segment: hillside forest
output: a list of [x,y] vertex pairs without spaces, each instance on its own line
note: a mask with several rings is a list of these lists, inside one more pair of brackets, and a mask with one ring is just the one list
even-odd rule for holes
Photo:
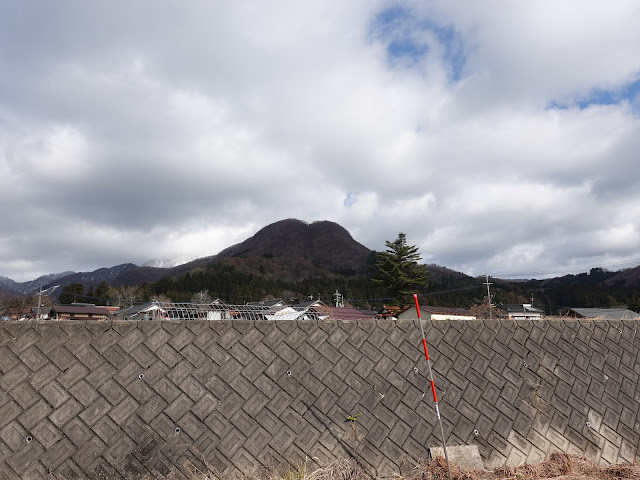
[[[247,269],[245,264],[224,261],[205,267],[199,267],[182,275],[140,285],[116,286],[103,282],[94,287],[76,283],[63,287],[57,298],[43,297],[43,304],[91,303],[124,307],[153,300],[178,302],[207,301],[217,298],[227,303],[241,304],[277,297],[289,303],[295,303],[318,298],[328,305],[335,302],[335,293],[339,291],[347,304],[358,308],[375,310],[397,303],[386,288],[375,281],[377,252],[373,252],[364,268],[359,271],[349,271],[301,279],[277,278],[264,272],[264,264],[273,263],[274,259],[265,259],[264,263],[257,262],[257,269]],[[640,288],[605,282],[616,274],[596,267],[589,272],[546,280],[511,281],[490,278],[493,305],[531,303],[549,315],[560,315],[565,307],[590,307],[603,308],[624,307],[640,312]],[[428,268],[430,276],[427,287],[418,291],[421,305],[465,308],[481,315],[487,303],[485,277],[472,277],[431,264]],[[36,295],[7,298],[0,302],[0,308],[5,312],[35,305],[38,299]]]

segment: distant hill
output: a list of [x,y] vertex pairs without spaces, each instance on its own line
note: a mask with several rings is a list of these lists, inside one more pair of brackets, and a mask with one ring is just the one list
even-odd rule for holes
[[330,276],[334,274],[356,272],[363,269],[372,251],[355,240],[345,228],[334,222],[324,221],[309,223],[294,219],[287,219],[268,225],[246,240],[225,249],[216,255],[202,258],[168,269],[156,269],[148,267],[141,267],[129,270],[115,280],[115,285],[138,284],[157,281],[162,278],[181,275],[196,268],[202,268],[220,263],[230,263],[240,270],[250,273],[275,276],[275,271],[290,272],[294,270],[307,272],[295,278],[309,278],[313,276]]
[[60,278],[55,281],[63,286],[75,283],[81,283],[86,286],[96,286],[103,282],[114,284],[115,281],[128,271],[141,268],[131,263],[127,263],[108,268],[101,268],[91,272],[72,273]]
[[604,283],[609,286],[619,286],[631,288],[635,288],[640,287],[640,266],[626,269],[615,273],[614,275],[607,279]]
[[309,224],[299,220],[287,219],[266,226],[249,239],[222,251],[211,260],[218,261],[228,258],[243,257],[273,257],[296,258],[304,259],[332,271],[359,270],[364,266],[372,251],[353,239],[349,232],[343,227],[336,223],[328,221],[317,221]]
[[[0,276],[0,293],[33,294],[41,287],[79,283],[87,287],[106,282],[113,286],[145,284],[152,287],[163,280],[166,292],[180,290],[183,299],[194,288],[210,288],[214,293],[211,277],[232,270],[234,282],[254,282],[253,291],[268,294],[268,289],[284,288],[295,289],[307,295],[331,288],[322,295],[329,297],[338,284],[347,295],[370,298],[381,295],[371,279],[374,268],[373,251],[353,239],[349,232],[337,223],[326,221],[308,223],[294,219],[285,219],[266,226],[244,241],[223,250],[216,255],[201,258],[168,268],[159,268],[145,265],[139,266],[129,263],[88,272],[69,272],[47,275],[33,281],[20,283]],[[495,303],[516,303],[529,302],[532,294],[538,307],[543,308],[548,314],[558,312],[560,307],[603,307],[623,305],[640,307],[640,266],[616,272],[612,272],[601,268],[592,268],[590,272],[541,280],[522,280],[514,281],[493,279],[492,296]],[[431,278],[426,300],[432,305],[468,307],[483,301],[485,297],[484,279],[474,278],[443,266],[427,265]],[[201,287],[187,281],[176,281],[187,274],[206,273],[209,283]],[[216,289],[224,290],[227,286],[220,284]],[[262,279],[257,283],[252,278]]]
[[50,282],[27,282],[20,284],[8,279],[0,279],[0,288],[18,293],[33,293],[42,285],[46,287],[54,282],[63,286],[76,283],[94,287],[103,282],[107,282],[114,286],[127,285],[137,285],[156,282],[164,278],[182,275],[197,268],[202,268],[220,263],[227,263],[247,273],[265,275],[289,281],[298,281],[305,278],[320,277],[330,277],[338,275],[359,273],[364,268],[372,252],[366,247],[354,240],[348,231],[337,223],[326,221],[308,223],[294,219],[287,219],[270,224],[245,241],[227,248],[216,255],[197,259],[171,268],[158,268],[150,266],[139,266],[129,263],[109,268],[103,268],[90,272],[68,272],[51,277]]
[[66,284],[60,280],[76,272],[66,272],[48,274],[37,278],[37,279],[25,282],[16,282],[6,277],[0,277],[0,292],[25,295],[38,291],[41,287],[44,288],[56,284]]

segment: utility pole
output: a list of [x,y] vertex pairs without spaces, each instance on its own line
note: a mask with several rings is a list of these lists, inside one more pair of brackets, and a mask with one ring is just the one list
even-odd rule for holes
[[41,301],[42,295],[42,286],[40,286],[39,293],[37,309],[36,321],[37,320],[41,317],[40,316]]
[[492,283],[490,283],[488,278],[488,274],[485,274],[485,278],[486,280],[484,284],[487,288],[487,298],[489,310],[490,319],[492,319],[492,306],[490,290],[490,285],[492,285]]
[[337,289],[336,292],[332,295],[336,297],[336,307],[344,307],[344,303],[342,293],[341,295]]
[[56,288],[60,286],[61,285],[56,285],[43,290],[45,291],[42,290],[42,286],[40,286],[38,298],[37,312],[36,319],[37,321],[40,317],[40,311],[43,293],[47,295],[53,292]]

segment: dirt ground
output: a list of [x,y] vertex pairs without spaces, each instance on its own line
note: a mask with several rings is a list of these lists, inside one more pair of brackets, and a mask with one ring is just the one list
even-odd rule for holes
[[[455,465],[451,465],[452,480],[606,480],[620,480],[627,479],[640,480],[640,466],[636,464],[625,464],[602,467],[595,464],[584,457],[560,453],[553,453],[547,461],[532,465],[525,465],[513,468],[501,467],[491,471],[463,470]],[[287,472],[284,476],[271,476],[269,480],[375,480],[361,470],[353,460],[342,460],[312,472],[308,472],[303,470]],[[413,476],[407,477],[403,480],[448,480],[449,476],[445,460],[441,457],[419,467]],[[397,476],[394,480],[401,480]]]
[[[513,468],[501,467],[489,472],[461,470],[454,465],[451,466],[452,479],[457,480],[546,480],[550,479],[557,480],[611,480],[634,479],[640,480],[640,466],[636,464],[622,464],[603,467],[599,466],[582,456],[559,453],[553,453],[547,461],[532,465],[525,465]],[[423,466],[421,470],[413,480],[447,480],[449,476],[444,459],[436,458],[432,463]]]

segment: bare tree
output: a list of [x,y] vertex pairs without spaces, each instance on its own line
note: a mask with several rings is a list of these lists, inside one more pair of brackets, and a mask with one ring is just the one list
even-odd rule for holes
[[198,292],[197,292],[193,295],[191,299],[193,303],[202,304],[210,303],[212,300],[208,290],[202,290]]
[[120,286],[122,287],[115,288],[110,291],[109,296],[115,299],[116,305],[122,308],[133,306],[135,303],[140,301],[139,287],[135,286]]
[[164,295],[160,294],[153,297],[152,300],[161,303],[172,303],[172,300],[168,297]]

